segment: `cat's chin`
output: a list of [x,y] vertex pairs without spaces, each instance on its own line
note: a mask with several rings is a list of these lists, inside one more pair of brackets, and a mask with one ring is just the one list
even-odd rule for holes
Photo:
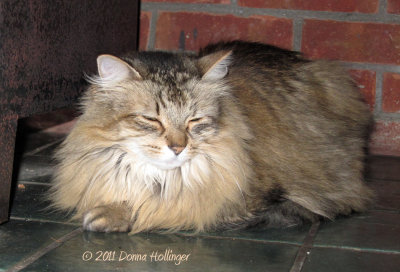
[[186,163],[186,161],[182,161],[175,159],[177,160],[163,161],[151,161],[150,163],[154,166],[162,170],[172,170],[178,168],[179,168]]
[[151,158],[146,156],[147,158],[147,162],[151,164],[159,169],[164,170],[172,170],[178,168],[182,166],[189,161],[189,158],[187,149],[186,149],[178,155],[178,156],[173,153],[171,149],[164,147],[162,150],[161,156],[157,158]]

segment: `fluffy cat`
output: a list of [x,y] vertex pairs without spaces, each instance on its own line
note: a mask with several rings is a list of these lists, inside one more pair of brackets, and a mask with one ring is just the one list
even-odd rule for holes
[[281,227],[328,218],[365,210],[371,199],[371,192],[362,182],[364,153],[367,132],[371,119],[370,113],[347,74],[333,62],[307,60],[298,53],[263,44],[236,41],[211,45],[198,53],[136,52],[120,58],[103,54],[97,58],[99,75],[90,79],[91,85],[82,99],[82,114],[56,155],[59,162],[54,178],[51,197],[55,207],[73,212],[87,230],[108,232],[115,231],[134,233],[155,230],[173,231],[180,230],[202,231],[258,225]]

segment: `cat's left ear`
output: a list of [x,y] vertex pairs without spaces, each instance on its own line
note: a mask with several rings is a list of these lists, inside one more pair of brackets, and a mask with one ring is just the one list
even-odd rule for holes
[[232,51],[220,51],[207,55],[203,57],[198,60],[199,66],[203,74],[202,79],[211,80],[218,80],[224,78],[228,73],[228,67],[232,60]]
[[136,70],[123,60],[118,58],[111,55],[100,55],[97,59],[98,70],[100,78],[106,81],[113,81],[118,82],[130,78],[139,79],[143,79],[140,75]]

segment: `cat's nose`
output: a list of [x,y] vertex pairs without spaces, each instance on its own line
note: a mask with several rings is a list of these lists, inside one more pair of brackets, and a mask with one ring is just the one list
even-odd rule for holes
[[185,148],[185,146],[169,146],[169,148],[176,154],[174,155],[179,155]]

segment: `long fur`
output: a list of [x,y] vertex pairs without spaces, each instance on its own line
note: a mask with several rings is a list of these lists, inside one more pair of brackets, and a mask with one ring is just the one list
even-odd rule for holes
[[[73,212],[76,218],[84,221],[85,229],[104,231],[129,231],[133,233],[150,230],[188,230],[201,231],[226,227],[231,228],[263,224],[269,226],[289,226],[305,221],[314,221],[321,217],[333,219],[337,215],[366,210],[372,195],[362,181],[363,162],[366,132],[371,119],[368,109],[347,75],[335,64],[321,61],[309,62],[296,53],[265,45],[239,42],[213,44],[201,51],[199,55],[160,53],[138,53],[124,57],[124,61],[143,78],[129,78],[115,82],[97,77],[91,79],[91,86],[82,99],[82,116],[55,156],[59,162],[54,176],[51,197],[55,207]],[[179,157],[186,161],[177,168],[164,169],[151,161],[153,154],[169,153],[164,139],[185,134],[188,139],[186,148]],[[163,125],[163,130],[148,120],[150,127],[132,128],[138,116],[129,116],[139,108],[143,111],[156,102]],[[201,111],[213,117],[197,138],[189,136],[191,127],[182,127],[183,117]],[[219,68],[213,76],[202,76],[212,74],[213,67]],[[160,130],[157,137],[153,125]]]

